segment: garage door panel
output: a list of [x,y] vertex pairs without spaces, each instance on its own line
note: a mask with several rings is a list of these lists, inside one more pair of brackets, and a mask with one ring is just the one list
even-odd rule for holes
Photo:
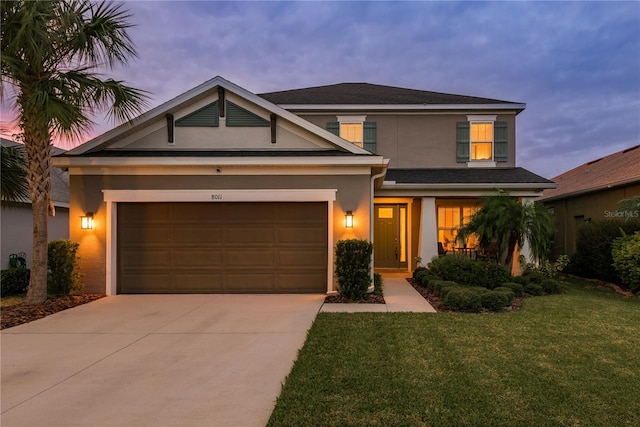
[[174,227],[174,236],[173,241],[177,244],[196,244],[200,242],[208,245],[222,242],[222,228],[217,226],[202,226],[178,225]]
[[121,267],[135,269],[140,267],[138,266],[147,266],[153,268],[168,268],[171,262],[171,253],[170,249],[156,249],[141,247],[137,248],[132,248],[120,252],[119,261]]
[[117,227],[118,293],[224,293],[325,292],[327,280],[327,202],[319,203],[118,203]]
[[278,228],[278,243],[283,244],[292,244],[297,245],[306,243],[317,246],[317,242],[325,238],[327,232],[326,228],[308,226],[306,227],[293,226],[285,228]]
[[224,265],[224,252],[221,250],[213,250],[204,248],[200,250],[186,249],[174,249],[173,252],[172,265],[174,268],[189,267],[199,267],[205,265],[211,268],[222,268]]
[[272,226],[269,225],[265,226],[231,226],[224,229],[224,242],[228,245],[239,245],[237,244],[245,245],[249,244],[254,245],[270,245],[274,243],[274,230]]

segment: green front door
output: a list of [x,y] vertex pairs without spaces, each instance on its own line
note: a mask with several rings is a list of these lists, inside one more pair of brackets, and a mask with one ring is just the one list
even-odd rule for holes
[[407,268],[407,206],[402,204],[381,204],[375,205],[374,238],[374,262],[376,268]]

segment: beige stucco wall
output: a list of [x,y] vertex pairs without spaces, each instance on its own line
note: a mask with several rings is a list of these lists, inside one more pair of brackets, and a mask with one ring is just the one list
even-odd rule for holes
[[[168,190],[183,189],[252,189],[337,189],[333,212],[333,244],[342,239],[355,238],[370,240],[370,180],[369,175],[355,175],[307,176],[303,175],[287,176],[278,175],[262,176],[148,176],[126,175],[113,176],[87,175],[71,175],[70,180],[70,203],[72,207],[70,213],[71,218],[78,218],[85,212],[94,212],[94,230],[80,230],[79,221],[71,221],[70,234],[71,239],[79,242],[80,268],[87,292],[105,292],[106,280],[106,251],[107,229],[106,205],[103,198],[102,190],[164,189]],[[354,211],[354,229],[344,229],[344,215],[347,210]]]
[[556,222],[556,229],[552,251],[552,258],[565,254],[569,255],[575,252],[578,229],[585,222],[581,219],[593,221],[616,218],[611,214],[621,206],[617,203],[623,199],[635,196],[640,196],[640,183],[596,192],[544,203],[548,207],[553,208]]
[[[16,253],[23,252],[27,254],[26,260],[28,268],[31,268],[32,253],[33,225],[33,217],[30,205],[13,209],[2,208],[0,220],[1,226],[1,241],[0,266],[3,270],[9,266],[9,255]],[[69,209],[65,207],[56,207],[56,213],[55,217],[49,217],[48,224],[48,237],[49,241],[57,239],[69,239]]]
[[[456,163],[456,123],[468,120],[467,113],[461,114],[445,113],[407,114],[366,114],[366,121],[377,122],[377,154],[390,159],[389,168],[467,168],[467,163]],[[515,114],[499,114],[495,121],[506,121],[508,125],[508,145],[509,161],[498,163],[498,167],[515,167],[516,134],[515,125]],[[321,115],[300,113],[299,115],[318,126],[326,129],[326,123],[338,121],[336,115]],[[472,113],[474,114],[489,115],[495,115],[495,112]],[[343,113],[342,115],[352,115]]]

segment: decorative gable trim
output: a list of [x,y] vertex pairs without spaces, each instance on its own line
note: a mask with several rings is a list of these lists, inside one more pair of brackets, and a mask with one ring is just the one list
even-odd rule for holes
[[175,121],[175,127],[219,127],[218,106],[218,101],[215,101]]
[[247,110],[227,100],[226,111],[226,127],[271,127],[271,122],[263,118],[254,113]]

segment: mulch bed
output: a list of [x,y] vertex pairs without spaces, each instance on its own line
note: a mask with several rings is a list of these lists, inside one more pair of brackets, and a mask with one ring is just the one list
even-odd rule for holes
[[384,296],[380,295],[369,294],[362,300],[353,300],[349,299],[342,295],[338,294],[334,295],[327,295],[325,298],[325,303],[353,303],[376,304],[385,304]]
[[84,294],[80,295],[49,297],[44,303],[33,305],[29,305],[21,304],[14,306],[2,308],[0,312],[0,329],[5,329],[46,317],[46,316],[80,305],[94,301],[105,296],[101,294]]

